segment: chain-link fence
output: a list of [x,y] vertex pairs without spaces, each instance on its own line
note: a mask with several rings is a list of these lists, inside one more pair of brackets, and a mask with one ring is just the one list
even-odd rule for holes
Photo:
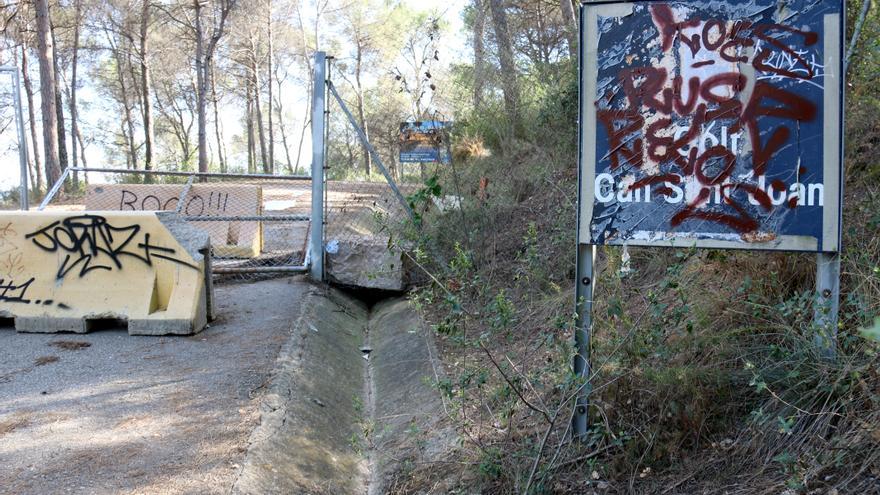
[[[215,281],[249,280],[306,271],[311,207],[311,179],[307,176],[273,176],[253,175],[81,168],[67,171],[40,206],[40,210],[81,211],[175,211],[194,227],[210,234],[213,254],[212,269]],[[72,180],[76,171],[77,181]]]
[[405,231],[414,227],[416,218],[411,205],[413,196],[424,187],[418,164],[405,168],[394,159],[395,143],[382,143],[381,152],[372,144],[382,139],[368,139],[335,87],[328,80],[328,132],[332,138],[327,138],[325,201],[325,264],[328,281],[344,285],[391,290],[403,290],[408,282],[403,252],[407,247]]

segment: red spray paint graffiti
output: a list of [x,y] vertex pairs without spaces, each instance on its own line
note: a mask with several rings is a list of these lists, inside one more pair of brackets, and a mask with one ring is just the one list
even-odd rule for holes
[[[676,40],[680,41],[676,72],[656,62],[652,66],[624,68],[618,75],[627,106],[621,109],[609,108],[615,94],[606,94],[607,105],[597,100],[597,119],[608,135],[608,158],[612,170],[639,170],[646,176],[629,185],[627,192],[655,185],[654,193],[667,196],[672,193],[669,186],[687,183],[691,189],[684,207],[669,220],[674,228],[693,218],[725,225],[742,234],[754,233],[760,226],[741,198],[747,194],[750,201],[767,211],[779,204],[771,196],[775,190],[786,194],[788,184],[775,179],[768,190],[734,177],[737,160],[736,153],[723,143],[703,147],[701,136],[705,129],[724,125],[727,140],[734,142],[744,133],[751,143],[751,175],[755,178],[765,175],[773,159],[795,140],[799,123],[816,120],[818,112],[816,105],[802,96],[770,84],[765,79],[770,76],[811,81],[816,75],[815,65],[805,57],[803,48],[819,43],[818,34],[781,24],[756,24],[748,20],[698,19],[678,19],[670,5],[654,4],[649,8],[664,56],[675,57]],[[720,195],[722,210],[704,208],[714,191]],[[800,198],[794,196],[783,202],[791,209],[803,204]],[[740,64],[750,65],[753,70],[740,71]],[[781,64],[772,62],[783,57],[791,63]],[[692,145],[699,138],[701,146]],[[806,171],[801,166],[798,176]]]

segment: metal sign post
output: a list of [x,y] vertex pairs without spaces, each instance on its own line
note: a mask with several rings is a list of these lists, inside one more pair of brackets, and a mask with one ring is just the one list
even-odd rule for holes
[[814,323],[816,334],[814,338],[817,349],[823,357],[833,360],[836,356],[836,351],[838,328],[838,320],[840,293],[840,254],[819,253],[817,257],[817,275],[816,280],[817,298],[814,316]]
[[575,341],[576,354],[574,358],[574,373],[577,379],[578,390],[573,418],[573,429],[576,438],[583,439],[588,429],[588,421],[589,399],[592,389],[590,378],[592,373],[591,358],[591,341],[593,325],[592,313],[595,284],[595,278],[596,246],[580,244],[578,248],[576,292],[576,304]]
[[29,209],[28,184],[28,153],[27,140],[25,132],[22,106],[20,85],[18,68],[13,66],[1,66],[0,72],[6,72],[11,74],[12,78],[12,89],[15,112],[16,112],[16,126],[18,137],[20,176],[20,208],[25,211]]
[[[604,0],[581,5],[580,110],[577,315],[575,374],[590,379],[589,353],[592,324],[594,246],[602,245],[810,252],[818,254],[816,322],[819,352],[833,358],[836,337],[839,290],[843,169],[842,164],[844,9],[844,0],[789,0],[782,9],[778,0],[739,2]],[[581,389],[576,402],[573,429],[577,438],[586,434],[589,383]]]

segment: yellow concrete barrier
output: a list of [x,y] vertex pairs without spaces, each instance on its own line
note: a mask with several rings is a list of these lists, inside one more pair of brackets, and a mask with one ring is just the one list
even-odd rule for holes
[[195,334],[202,330],[211,316],[213,298],[210,271],[210,242],[207,234],[190,226],[171,213],[153,212],[0,212],[0,318],[14,319],[15,328],[21,332],[88,332],[107,320],[126,320],[131,335]]

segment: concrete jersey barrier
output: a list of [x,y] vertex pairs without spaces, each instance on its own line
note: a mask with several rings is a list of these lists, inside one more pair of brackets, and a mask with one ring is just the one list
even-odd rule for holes
[[[87,189],[85,205],[87,211],[173,211],[178,208],[179,200],[184,184],[92,184]],[[192,184],[180,212],[184,216],[202,217],[223,216],[258,216],[262,214],[262,188],[252,185]],[[217,257],[250,258],[259,256],[263,246],[262,223],[254,221],[193,221],[195,226],[206,231],[211,237],[214,252]]]
[[172,213],[126,212],[0,212],[0,318],[13,319],[17,331],[42,333],[65,332],[87,333],[103,320],[127,320],[130,335],[194,334],[202,331],[210,317],[213,297],[210,273],[210,240],[203,231],[195,229]]

